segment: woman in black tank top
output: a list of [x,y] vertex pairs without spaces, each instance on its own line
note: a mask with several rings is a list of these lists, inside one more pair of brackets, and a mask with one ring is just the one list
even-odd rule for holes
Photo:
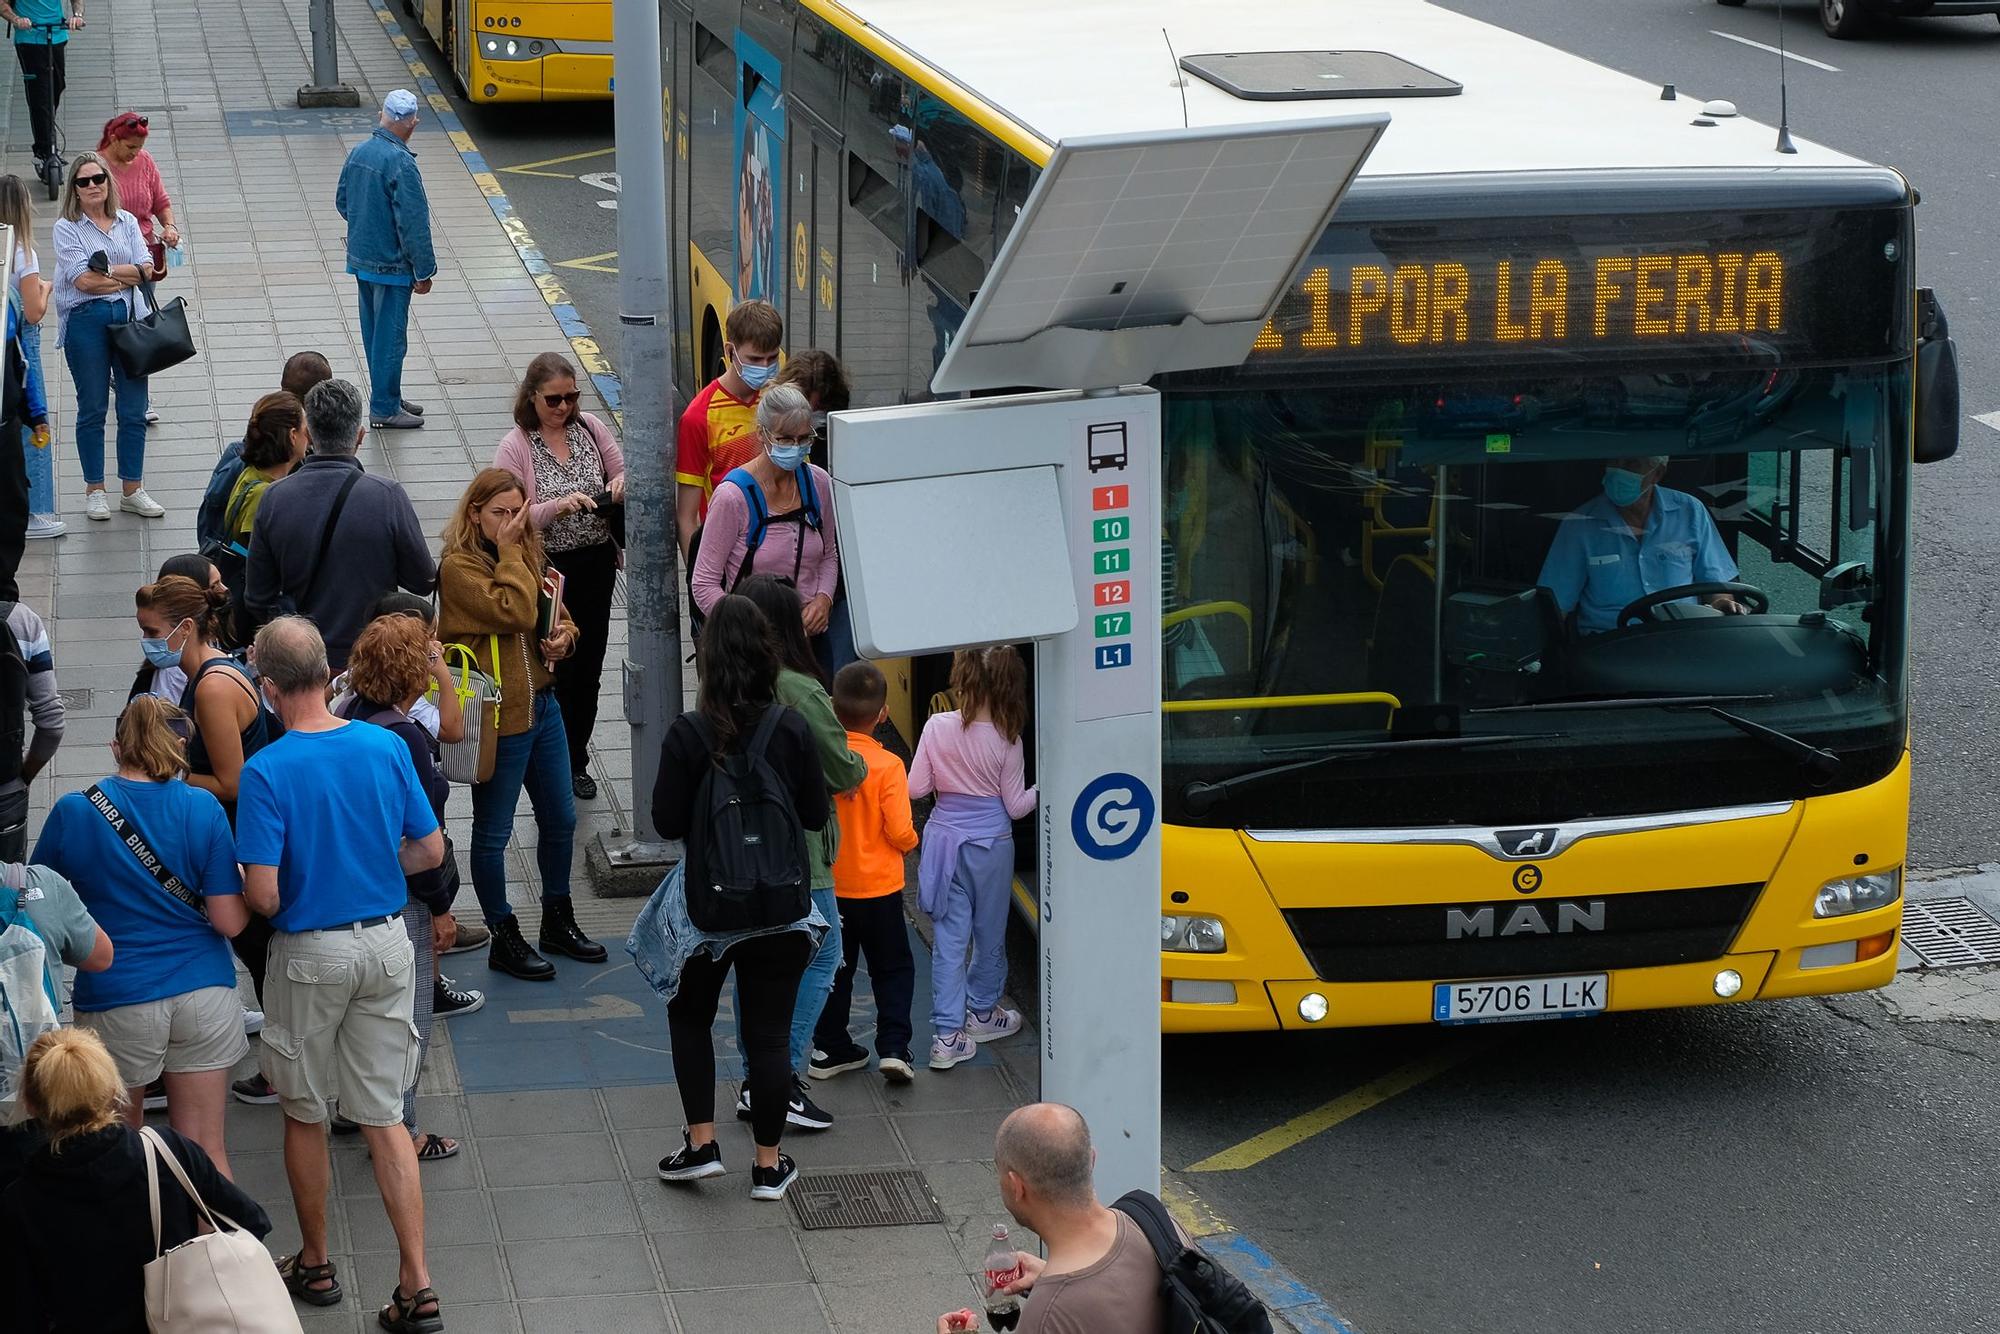
[[204,588],[184,576],[173,575],[141,588],[136,595],[137,618],[147,659],[157,668],[178,663],[189,678],[179,705],[193,724],[188,741],[188,783],[211,792],[222,804],[233,828],[238,785],[244,762],[268,741],[265,716],[251,680],[218,644],[229,597],[226,589]]

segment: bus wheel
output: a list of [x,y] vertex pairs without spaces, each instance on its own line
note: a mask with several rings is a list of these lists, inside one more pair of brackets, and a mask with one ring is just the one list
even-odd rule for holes
[[720,376],[726,369],[721,325],[713,309],[709,308],[704,313],[701,341],[700,383],[705,384]]
[[1855,39],[1867,35],[1872,26],[1871,19],[1860,0],[1820,0],[1820,19],[1824,30],[1830,37],[1843,40]]

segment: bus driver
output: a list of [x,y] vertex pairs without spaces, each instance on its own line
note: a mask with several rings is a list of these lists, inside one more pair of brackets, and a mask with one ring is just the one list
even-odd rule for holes
[[[1659,486],[1669,460],[1663,455],[1612,460],[1605,469],[1602,492],[1562,519],[1537,583],[1551,591],[1566,618],[1574,610],[1579,632],[1598,633],[1614,629],[1619,611],[1647,594],[1688,584],[1736,581],[1738,571],[1706,506],[1695,496]],[[1703,599],[1723,614],[1744,614],[1748,608],[1727,593]]]

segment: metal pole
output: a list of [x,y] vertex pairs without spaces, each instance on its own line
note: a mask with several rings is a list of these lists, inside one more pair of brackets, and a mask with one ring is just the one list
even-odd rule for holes
[[667,850],[651,820],[651,801],[663,733],[682,708],[675,497],[670,465],[676,404],[673,369],[662,55],[659,0],[614,0],[614,131],[620,184],[618,218],[623,405],[626,462],[628,657],[624,665],[626,710],[632,733],[633,843],[612,853],[613,862],[627,864],[665,861]]
[[350,107],[359,106],[359,95],[355,90],[339,82],[335,15],[333,0],[310,0],[309,21],[313,50],[312,81],[298,90],[298,105],[302,108],[339,106]]

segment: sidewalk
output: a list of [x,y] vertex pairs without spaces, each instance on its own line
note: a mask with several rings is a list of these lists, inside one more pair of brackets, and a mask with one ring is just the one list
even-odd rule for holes
[[[617,617],[592,768],[605,795],[580,807],[575,869],[579,921],[612,950],[606,966],[560,963],[557,984],[524,984],[489,971],[478,953],[449,959],[452,975],[490,995],[484,1011],[439,1024],[420,1099],[423,1128],[463,1139],[458,1158],[425,1166],[429,1258],[452,1331],[836,1331],[872,1334],[929,1330],[938,1312],[979,1303],[973,1280],[999,1212],[990,1157],[993,1128],[1037,1087],[1032,1035],[997,1044],[974,1064],[891,1093],[875,1074],[851,1074],[814,1089],[839,1120],[831,1132],[786,1140],[806,1175],[783,1205],[748,1200],[749,1136],[719,1096],[729,1176],[671,1188],[653,1170],[680,1137],[663,1008],[639,981],[621,945],[641,900],[595,898],[582,874],[584,848],[596,833],[624,828],[631,764],[617,682],[625,627]],[[364,0],[340,0],[341,72],[363,95],[361,111],[299,112],[291,103],[310,66],[306,6],[223,0],[98,0],[71,48],[63,120],[69,154],[89,148],[113,111],[133,107],[152,117],[151,143],[188,241],[189,265],[171,274],[162,295],[187,295],[201,356],[155,379],[145,482],[169,516],[88,523],[71,434],[74,402],[62,357],[45,338],[66,538],[29,544],[21,596],[47,615],[70,715],[65,745],[31,793],[35,828],[54,798],[108,771],[107,743],[138,658],[131,596],[167,556],[193,549],[193,514],[220,444],[239,435],[254,399],[274,388],[285,355],[317,347],[345,379],[364,381],[352,279],[344,275],[343,227],[330,202],[345,152],[371,129],[383,94],[416,83],[377,15]],[[416,299],[404,390],[429,410],[422,432],[370,434],[361,453],[366,468],[399,479],[432,533],[510,424],[511,390],[529,359],[570,341],[455,145],[428,109],[415,143],[432,204],[440,269],[433,294]],[[349,1295],[337,1308],[302,1311],[311,1331],[370,1330],[394,1277],[394,1247],[361,1144],[336,1137],[331,1246]],[[231,1106],[229,1136],[236,1177],[274,1216],[273,1253],[296,1246],[276,1107]],[[807,1227],[808,1206],[832,1207],[859,1169],[905,1170],[911,1181],[861,1180],[860,1207],[921,1203],[936,1220],[907,1226]],[[536,919],[535,832],[525,801],[510,864],[511,891],[531,932]],[[32,178],[17,67],[7,59],[0,85],[11,118],[5,168]],[[738,1075],[726,996],[717,1039],[725,1079]],[[454,796],[450,824],[459,848],[469,846],[469,798]],[[53,207],[36,198],[45,257]],[[857,998],[857,1036],[867,1037],[866,992]],[[586,407],[607,410],[588,380]]]

